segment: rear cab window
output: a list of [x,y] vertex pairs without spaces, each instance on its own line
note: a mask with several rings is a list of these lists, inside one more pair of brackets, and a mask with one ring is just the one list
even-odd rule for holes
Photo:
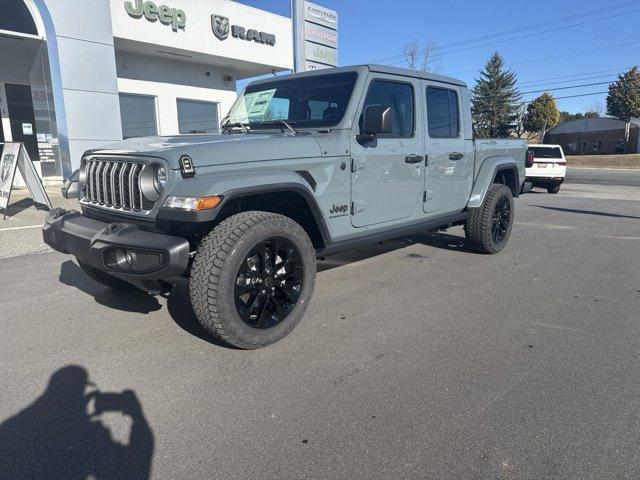
[[428,86],[426,90],[427,115],[428,123],[429,138],[455,138],[459,137],[460,131],[460,113],[459,108],[458,93],[454,90],[442,87]]

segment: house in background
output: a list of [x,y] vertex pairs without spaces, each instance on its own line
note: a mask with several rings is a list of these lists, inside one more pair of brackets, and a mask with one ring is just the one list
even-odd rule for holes
[[549,130],[544,137],[544,143],[561,145],[566,155],[588,155],[634,153],[640,153],[640,118],[631,118],[628,140],[625,146],[625,138],[626,122],[613,118],[597,117],[599,118],[587,118],[564,122]]

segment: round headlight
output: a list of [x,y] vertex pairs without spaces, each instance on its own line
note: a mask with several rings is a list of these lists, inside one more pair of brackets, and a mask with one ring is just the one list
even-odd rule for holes
[[162,196],[168,177],[168,171],[160,165],[156,164],[150,164],[143,167],[140,177],[140,187],[145,198],[150,201],[156,201]]
[[168,178],[167,171],[164,167],[160,166],[155,169],[154,185],[159,194],[163,192]]

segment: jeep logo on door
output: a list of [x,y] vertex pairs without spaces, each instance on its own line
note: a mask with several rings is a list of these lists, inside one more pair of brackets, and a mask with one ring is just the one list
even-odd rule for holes
[[211,15],[212,28],[214,35],[220,40],[224,40],[228,37],[230,29],[229,18],[217,15]]
[[346,216],[349,209],[349,207],[347,204],[341,205],[337,205],[333,204],[331,209],[329,211],[329,218],[335,218],[339,217]]

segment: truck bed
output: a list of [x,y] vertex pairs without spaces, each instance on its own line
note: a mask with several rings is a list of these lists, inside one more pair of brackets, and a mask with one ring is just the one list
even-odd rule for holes
[[511,157],[522,163],[522,171],[524,171],[525,162],[528,145],[526,140],[522,139],[474,139],[475,157],[475,176],[477,177],[479,170],[485,159],[498,156],[506,156]]

